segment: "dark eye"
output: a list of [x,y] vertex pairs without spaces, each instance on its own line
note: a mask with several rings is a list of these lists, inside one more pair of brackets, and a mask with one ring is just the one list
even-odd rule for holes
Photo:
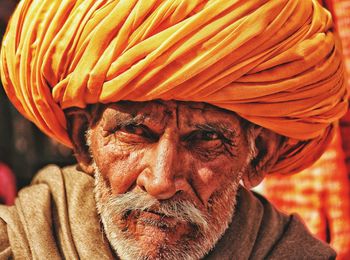
[[137,125],[131,124],[129,125],[127,125],[121,128],[121,132],[122,131],[133,134],[142,135],[144,134],[144,129],[141,127]]
[[156,133],[155,133],[146,126],[144,125],[129,124],[120,128],[120,132],[121,131],[125,133],[139,136],[153,141],[153,140],[157,140],[157,136]]
[[198,142],[202,142],[215,141],[220,140],[220,135],[217,133],[213,131],[197,130],[199,131],[195,131],[188,135],[185,139],[187,141]]
[[218,140],[219,139],[219,135],[215,132],[205,131],[197,131],[199,132],[195,134],[197,135],[195,136],[197,140],[210,141],[214,140]]

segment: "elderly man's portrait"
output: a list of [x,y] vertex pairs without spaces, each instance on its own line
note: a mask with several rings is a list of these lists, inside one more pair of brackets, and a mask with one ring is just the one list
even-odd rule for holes
[[1,91],[0,96],[0,204],[0,259],[170,259],[350,259],[350,185],[349,177],[350,117],[348,112],[348,79],[345,73],[350,66],[350,1],[281,0],[0,0],[0,25],[2,37],[0,56]]

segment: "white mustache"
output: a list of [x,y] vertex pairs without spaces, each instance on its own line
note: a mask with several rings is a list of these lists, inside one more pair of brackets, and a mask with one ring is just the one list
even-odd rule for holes
[[188,222],[193,224],[203,229],[208,229],[208,222],[206,216],[192,203],[188,201],[182,200],[175,200],[159,201],[153,197],[146,193],[142,192],[128,192],[124,194],[117,195],[109,199],[107,208],[112,211],[112,213],[124,216],[131,211],[149,211],[177,219],[181,221]]

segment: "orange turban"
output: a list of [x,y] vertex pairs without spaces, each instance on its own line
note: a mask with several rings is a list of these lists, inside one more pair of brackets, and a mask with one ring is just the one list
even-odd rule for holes
[[157,99],[169,99],[205,102],[233,111],[249,121],[288,137],[290,141],[281,148],[281,154],[273,172],[293,172],[307,166],[319,156],[331,136],[332,124],[343,115],[347,108],[342,59],[339,45],[333,32],[331,15],[314,0],[114,0],[22,0],[13,15],[4,38],[1,54],[1,76],[7,94],[17,109],[48,135],[71,147],[66,128],[66,120],[63,110],[72,107],[84,108],[88,104],[113,102],[121,100],[143,101]]

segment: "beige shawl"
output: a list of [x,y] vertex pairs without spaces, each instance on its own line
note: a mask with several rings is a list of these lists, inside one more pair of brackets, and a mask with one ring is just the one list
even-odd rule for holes
[[[75,166],[60,169],[56,166],[48,166],[36,176],[31,186],[20,191],[15,206],[11,207],[0,206],[0,259],[8,259],[13,257],[17,259],[109,259],[116,258],[109,246],[108,242],[104,235],[95,207],[95,203],[93,195],[93,178],[85,173],[76,170]],[[334,259],[335,253],[329,246],[313,238],[296,216],[286,216],[277,211],[263,198],[242,188],[239,193],[237,211],[232,223],[222,238],[205,259]]]

